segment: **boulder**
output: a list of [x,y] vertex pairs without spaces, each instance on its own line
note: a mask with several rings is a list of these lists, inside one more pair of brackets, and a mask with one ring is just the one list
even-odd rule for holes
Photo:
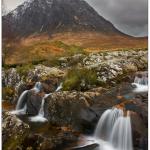
[[27,95],[27,100],[26,98],[27,102],[27,108],[26,113],[29,115],[37,115],[41,107],[42,99],[44,95],[44,93],[36,93],[33,91],[29,91]]
[[78,134],[66,127],[61,128],[57,127],[52,127],[47,129],[49,130],[47,132],[45,137],[43,133],[36,134],[38,133],[31,134],[25,139],[23,145],[24,149],[34,149],[47,150],[51,150],[60,149],[58,150],[64,149],[64,148],[69,146],[69,144],[77,142],[78,136]]
[[60,125],[71,125],[77,127],[80,125],[80,114],[82,109],[86,108],[90,105],[88,100],[84,97],[83,93],[77,92],[69,92],[65,91],[67,92],[62,92],[54,93],[47,98],[45,102],[45,108],[46,114],[45,112],[46,117],[49,121],[50,123]]
[[3,136],[2,141],[2,143],[3,149],[12,150],[12,149],[15,150],[20,149],[22,147],[22,143],[27,136],[28,136],[29,132],[29,127],[28,125],[24,123],[20,120],[14,115],[11,115],[8,111],[7,113],[6,111],[2,113],[2,138]]

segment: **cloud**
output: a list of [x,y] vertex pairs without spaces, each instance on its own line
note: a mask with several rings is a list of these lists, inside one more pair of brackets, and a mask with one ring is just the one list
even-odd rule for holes
[[99,14],[105,18],[110,21],[120,30],[128,34],[135,36],[147,36],[148,34],[148,0],[86,0],[90,5],[94,7]]

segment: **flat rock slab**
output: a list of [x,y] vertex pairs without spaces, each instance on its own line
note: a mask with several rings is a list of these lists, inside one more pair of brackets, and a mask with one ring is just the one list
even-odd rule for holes
[[99,144],[95,143],[94,144],[86,145],[72,148],[72,150],[93,150],[98,147],[99,147]]

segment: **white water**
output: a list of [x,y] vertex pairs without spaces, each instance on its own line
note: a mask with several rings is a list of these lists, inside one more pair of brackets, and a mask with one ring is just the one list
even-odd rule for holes
[[25,106],[21,109],[15,110],[10,112],[11,114],[18,115],[25,115],[26,113],[27,105],[25,103]]
[[57,92],[63,88],[63,84],[61,82],[60,84],[55,91]]
[[132,143],[132,136],[131,123],[129,113],[128,111],[127,116],[124,116],[123,110],[114,108],[112,109],[106,110],[102,115],[102,116],[99,121],[95,131],[94,137],[94,142],[98,143],[100,146],[101,147],[97,149],[99,150],[133,150]]
[[36,83],[33,89],[30,90],[34,90],[35,94],[36,93],[40,92],[41,88],[42,87],[41,82],[36,82]]
[[[46,122],[47,120],[44,116],[44,107],[45,99],[52,94],[45,94],[45,95],[42,100],[41,106],[39,112],[37,116],[31,117],[28,119],[32,122]],[[55,91],[57,92],[58,91],[62,89],[62,82],[57,88]]]
[[113,109],[109,109],[104,112],[99,121],[96,129],[95,132],[94,136],[97,138],[100,138],[105,140],[109,140],[110,134],[116,121],[119,117],[123,116],[123,111],[119,109],[115,108]]
[[133,91],[133,92],[137,93],[148,92],[148,78],[146,74],[143,74],[141,78],[137,76],[135,77],[134,81],[135,82],[131,84],[136,87],[135,88]]
[[20,96],[17,103],[16,108],[16,110],[9,112],[12,114],[20,115],[18,114],[22,115],[26,114],[26,103],[23,107],[22,109],[22,106],[24,98],[28,91],[29,90],[25,90]]
[[[26,110],[27,108],[26,103],[23,107],[22,105],[23,105],[24,98],[26,94],[27,94],[29,90],[25,90],[20,96],[17,103],[16,108],[16,110],[9,112],[12,114],[21,115],[25,115],[26,114]],[[34,90],[35,93],[39,92],[41,88],[41,83],[39,82],[37,82],[34,87],[34,88],[30,90]]]
[[45,94],[45,95],[42,100],[41,106],[39,112],[37,116],[31,117],[28,119],[32,122],[46,122],[47,120],[44,116],[44,107],[45,99],[52,94]]

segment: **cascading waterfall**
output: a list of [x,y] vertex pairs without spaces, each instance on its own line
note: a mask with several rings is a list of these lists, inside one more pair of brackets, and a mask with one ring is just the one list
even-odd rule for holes
[[115,108],[111,108],[113,109],[106,110],[102,115],[102,116],[99,121],[95,131],[94,137],[99,144],[100,146],[100,150],[133,150],[132,145],[132,136],[131,125],[130,116],[129,112],[127,112],[127,116],[124,116],[124,114],[123,110]]
[[[37,116],[31,117],[29,118],[31,122],[46,122],[47,120],[44,116],[44,108],[45,100],[49,95],[50,97],[51,93],[49,94],[45,94],[42,100],[41,106],[39,112]],[[55,91],[57,92],[58,91],[62,89],[62,82],[57,88]]]
[[131,123],[130,119],[129,112],[128,112],[126,117],[122,117],[124,116],[118,118],[114,126],[111,134],[110,141],[114,148],[116,148],[118,150],[132,150],[132,138]]
[[44,109],[45,99],[52,94],[45,94],[45,95],[42,100],[41,105],[41,107],[37,116],[31,117],[28,119],[32,122],[46,122],[47,120],[44,116]]
[[[16,110],[12,111],[11,110],[11,114],[22,115],[26,114],[27,105],[24,103],[24,99],[29,90],[25,90],[20,96],[17,103],[16,108]],[[33,88],[30,90],[34,90],[35,93],[39,92],[41,89],[41,83],[39,82],[37,82]]]
[[109,140],[111,131],[112,131],[113,127],[116,122],[116,121],[119,117],[123,116],[123,111],[119,109],[115,108],[111,109],[109,109],[104,112],[99,121],[97,127],[95,131],[95,137],[100,138],[104,140]]
[[140,78],[139,76],[136,76],[134,80],[134,83],[131,84],[136,87],[135,88],[133,91],[133,92],[138,93],[143,92],[147,92],[148,90],[148,79],[147,74],[143,74],[145,73],[141,74]]

